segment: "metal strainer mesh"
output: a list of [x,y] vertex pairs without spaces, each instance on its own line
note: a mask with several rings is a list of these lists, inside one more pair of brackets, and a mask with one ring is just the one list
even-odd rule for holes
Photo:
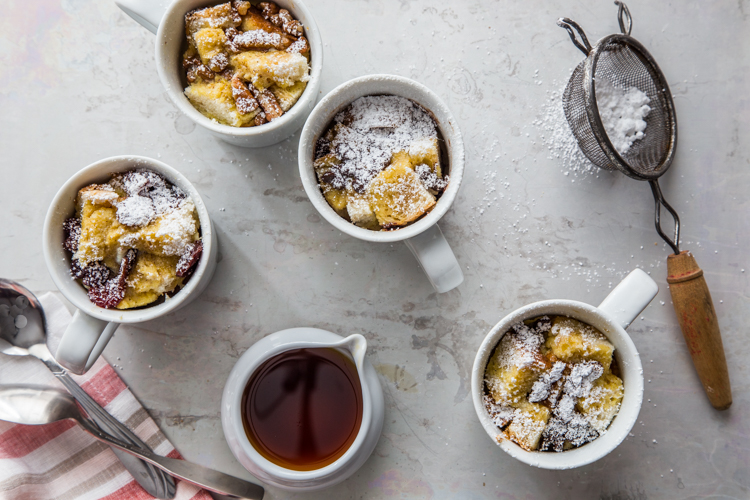
[[[564,112],[582,152],[596,165],[607,170],[619,170],[630,176],[643,180],[656,178],[668,168],[671,162],[676,141],[676,122],[671,95],[663,75],[653,59],[643,46],[627,34],[622,16],[627,15],[628,34],[630,26],[629,13],[621,7],[620,22],[624,34],[605,37],[592,49],[579,25],[567,19],[561,21],[577,45],[588,57],[576,67],[563,94]],[[597,81],[608,80],[616,87],[626,89],[634,87],[645,93],[649,97],[651,110],[645,119],[647,124],[643,138],[634,142],[626,154],[620,155],[611,144],[598,113],[595,90]],[[576,29],[583,40],[583,46],[575,40],[571,27]]]
[[[618,0],[614,3],[619,6],[618,19],[622,34],[611,35],[602,39],[592,48],[584,32],[578,24],[567,18],[560,19],[557,24],[566,29],[572,41],[587,56],[574,70],[563,95],[564,113],[581,150],[592,163],[605,170],[618,170],[635,179],[649,181],[655,200],[655,224],[657,232],[678,255],[680,226],[678,214],[664,199],[657,180],[670,166],[675,152],[677,136],[677,127],[673,101],[665,78],[654,59],[640,43],[630,36],[632,21],[627,6]],[[646,124],[643,137],[633,142],[626,153],[621,154],[616,151],[603,125],[596,99],[596,84],[607,79],[615,87],[626,90],[636,88],[648,96],[651,110],[645,118]],[[662,206],[671,214],[675,222],[674,237],[670,238],[661,228],[660,212]]]

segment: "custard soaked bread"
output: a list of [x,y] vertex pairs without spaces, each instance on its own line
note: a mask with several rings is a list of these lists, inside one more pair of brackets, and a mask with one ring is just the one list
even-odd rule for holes
[[503,337],[492,354],[485,369],[485,407],[495,423],[504,431],[502,435],[528,451],[562,451],[584,445],[604,433],[618,412],[624,393],[622,380],[618,377],[613,346],[602,333],[591,326],[574,319],[562,316],[545,316],[516,324]]
[[66,235],[64,246],[71,254],[71,275],[87,289],[90,298],[98,307],[128,309],[148,305],[169,294],[175,293],[189,278],[200,258],[202,251],[200,224],[194,203],[184,192],[153,171],[140,169],[116,175],[105,184],[93,184],[80,190],[77,199],[75,216],[65,221],[64,228]]
[[436,123],[427,111],[409,99],[388,95],[360,97],[336,115],[326,131],[316,142],[314,166],[321,190],[328,203],[340,216],[361,227],[373,230],[391,230],[406,226],[418,220],[431,211],[446,188],[449,178],[444,173],[447,165],[442,164]]
[[196,109],[206,116],[220,123],[237,127],[257,126],[274,120],[291,109],[305,90],[309,77],[310,46],[303,34],[303,27],[288,11],[271,2],[252,3],[237,0],[210,7],[193,10],[185,16],[185,30],[188,47],[183,56],[183,65],[188,83],[184,93]]

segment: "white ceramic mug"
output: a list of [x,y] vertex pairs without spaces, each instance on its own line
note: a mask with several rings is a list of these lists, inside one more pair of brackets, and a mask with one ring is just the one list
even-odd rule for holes
[[[54,197],[46,216],[43,232],[43,247],[45,260],[52,278],[59,290],[77,309],[61,340],[55,356],[60,364],[76,374],[82,374],[91,367],[102,352],[120,323],[138,323],[151,320],[173,312],[195,299],[208,285],[216,268],[217,242],[207,210],[198,192],[188,180],[175,169],[157,160],[139,156],[118,156],[103,159],[80,170],[63,185]],[[70,254],[63,247],[64,236],[63,221],[75,214],[75,202],[78,191],[87,185],[109,181],[111,174],[135,169],[146,168],[159,173],[190,196],[198,213],[203,244],[202,255],[193,275],[186,285],[171,298],[160,304],[135,310],[122,310],[101,308],[90,301],[86,289],[70,276]]]
[[[262,481],[290,491],[310,491],[330,487],[346,479],[362,466],[372,453],[381,435],[384,416],[384,398],[377,374],[365,355],[367,344],[363,336],[355,334],[345,338],[330,332],[315,328],[293,328],[274,333],[263,338],[248,349],[239,359],[232,370],[224,388],[221,406],[221,421],[226,440],[233,454],[242,465]],[[335,347],[350,353],[357,369],[362,388],[363,412],[360,429],[354,441],[347,451],[334,462],[320,469],[308,471],[291,470],[277,465],[263,457],[251,444],[245,432],[242,420],[242,399],[244,391],[254,371],[267,360],[283,352],[295,349]]]
[[194,9],[224,3],[220,1],[196,0],[175,0],[171,3],[157,0],[115,0],[118,7],[140,24],[156,35],[155,56],[158,74],[169,96],[181,112],[222,140],[241,147],[262,147],[277,143],[287,138],[300,128],[313,108],[318,96],[323,59],[323,48],[319,31],[309,10],[300,0],[273,0],[281,7],[289,10],[293,17],[304,25],[304,36],[308,39],[311,50],[311,68],[310,79],[303,94],[291,109],[279,118],[261,126],[249,127],[234,127],[219,123],[201,114],[190,102],[184,94],[184,71],[181,64],[185,31],[185,14]]
[[[298,157],[301,179],[305,190],[312,204],[327,221],[346,234],[363,240],[388,243],[403,240],[419,262],[436,291],[443,293],[457,287],[463,280],[463,274],[452,250],[437,224],[438,220],[446,213],[455,199],[462,179],[464,167],[464,147],[458,124],[444,102],[426,86],[407,78],[391,75],[368,75],[351,80],[339,86],[323,98],[310,115],[303,129],[299,145]],[[448,186],[431,212],[413,224],[393,231],[374,231],[359,227],[338,215],[325,199],[320,189],[313,165],[315,144],[329,125],[334,115],[360,96],[389,94],[411,99],[432,113],[445,142],[449,164],[448,174],[450,178]]]
[[[589,464],[603,457],[613,450],[625,439],[635,423],[642,403],[644,385],[641,361],[635,346],[625,330],[658,293],[658,286],[646,273],[636,268],[610,293],[598,307],[572,300],[549,300],[533,303],[516,310],[501,320],[487,335],[481,345],[475,359],[472,372],[472,394],[475,410],[483,427],[492,440],[511,456],[530,465],[546,469],[569,469]],[[501,437],[501,432],[487,412],[483,402],[485,369],[492,351],[512,325],[541,315],[561,315],[571,317],[595,327],[605,335],[615,347],[614,355],[618,363],[623,381],[624,395],[619,412],[605,432],[594,440],[578,448],[558,453],[552,452],[526,451],[511,441]]]

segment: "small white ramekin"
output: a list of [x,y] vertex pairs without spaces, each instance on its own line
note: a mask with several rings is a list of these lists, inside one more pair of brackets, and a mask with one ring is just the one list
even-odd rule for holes
[[278,143],[296,132],[304,123],[316,103],[320,86],[320,79],[323,63],[323,48],[320,33],[309,9],[299,0],[273,0],[279,6],[288,10],[304,27],[304,35],[308,39],[311,50],[311,73],[306,89],[292,108],[278,119],[258,127],[237,127],[221,124],[202,115],[190,102],[184,94],[181,60],[185,35],[185,14],[193,9],[223,3],[218,1],[196,0],[175,0],[165,7],[163,0],[116,0],[116,4],[127,14],[151,32],[156,34],[155,57],[158,74],[170,98],[181,112],[222,140],[241,147],[261,147]]
[[[73,372],[79,374],[89,369],[99,356],[119,324],[145,322],[168,314],[190,303],[206,288],[215,271],[218,251],[216,237],[207,209],[195,187],[178,171],[162,162],[146,157],[129,155],[106,158],[92,164],[77,172],[60,188],[50,205],[44,222],[43,235],[43,248],[45,260],[53,281],[60,291],[77,309],[70,324],[62,338],[56,354],[58,362]],[[190,196],[198,213],[203,244],[202,256],[194,273],[184,288],[163,303],[149,307],[131,310],[104,309],[91,302],[84,287],[70,277],[70,255],[63,247],[64,236],[63,221],[74,215],[76,197],[79,190],[89,184],[106,182],[112,174],[137,169],[146,168],[159,173]]]
[[[445,103],[427,87],[413,80],[401,76],[376,74],[356,78],[337,87],[321,100],[310,115],[302,131],[298,153],[299,170],[304,189],[313,205],[326,220],[339,230],[353,237],[372,242],[385,243],[404,241],[419,261],[428,278],[438,292],[446,292],[458,286],[463,280],[463,274],[452,250],[437,224],[450,208],[456,197],[463,177],[464,167],[464,145],[457,122]],[[319,187],[313,164],[315,145],[336,114],[353,101],[364,96],[382,94],[394,95],[410,99],[431,112],[445,141],[449,164],[449,181],[448,186],[431,212],[413,224],[393,231],[374,231],[359,227],[338,215],[326,201]]]
[[[490,438],[506,453],[526,464],[545,469],[571,469],[589,464],[605,456],[617,447],[628,435],[636,421],[641,407],[644,387],[642,365],[636,348],[625,330],[629,325],[657,294],[659,286],[644,272],[637,268],[623,280],[598,307],[572,300],[548,300],[530,304],[516,310],[505,317],[487,334],[476,355],[472,371],[471,385],[473,404],[480,422]],[[491,354],[507,331],[515,324],[542,315],[559,315],[571,317],[595,327],[605,335],[615,347],[614,355],[620,368],[624,389],[624,395],[619,412],[605,432],[593,441],[578,448],[558,453],[552,452],[527,451],[502,436],[500,429],[494,424],[483,403],[485,370]]]

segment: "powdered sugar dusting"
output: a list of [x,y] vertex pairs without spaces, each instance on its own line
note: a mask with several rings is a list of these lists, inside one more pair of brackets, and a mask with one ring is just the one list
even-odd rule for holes
[[361,97],[335,116],[334,121],[337,127],[337,135],[331,149],[341,161],[340,169],[344,177],[352,179],[355,184],[366,186],[391,160],[393,153],[399,151],[408,151],[414,141],[429,138],[437,138],[436,123],[422,107],[410,100],[402,97],[389,95]]
[[[557,350],[556,343],[548,343],[564,332],[572,333],[571,326],[559,327],[567,318],[542,316],[526,323],[517,323],[504,335],[489,363],[485,375],[486,392],[483,397],[484,405],[490,417],[498,427],[505,430],[504,435],[525,449],[558,452],[580,446],[593,440],[606,430],[619,409],[617,399],[622,397],[622,381],[610,372],[601,381],[597,382],[605,373],[604,365],[588,358],[578,362],[571,361],[569,350]],[[589,325],[582,324],[575,331],[574,345],[582,339],[584,343],[603,335]]]
[[127,226],[134,227],[145,226],[152,222],[157,214],[152,200],[142,196],[134,195],[126,198],[118,203],[116,215],[119,222]]

